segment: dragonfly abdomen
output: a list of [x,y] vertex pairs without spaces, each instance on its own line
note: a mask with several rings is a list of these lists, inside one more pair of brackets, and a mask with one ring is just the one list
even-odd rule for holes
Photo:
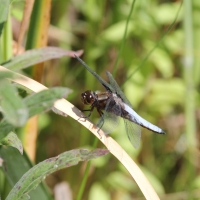
[[136,113],[133,109],[128,106],[129,105],[124,104],[124,108],[126,112],[127,110],[127,115],[124,116],[124,118],[128,119],[128,120],[133,122],[139,125],[156,133],[161,134],[165,134],[165,132],[160,128],[144,119]]

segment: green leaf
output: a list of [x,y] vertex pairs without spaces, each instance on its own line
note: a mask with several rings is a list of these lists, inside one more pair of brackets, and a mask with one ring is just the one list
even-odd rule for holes
[[10,1],[8,0],[1,0],[0,3],[0,37],[1,35],[4,23],[6,22],[8,15]]
[[175,78],[171,80],[167,80],[157,79],[152,85],[152,93],[150,97],[148,99],[148,104],[152,111],[157,112],[167,113],[172,112],[174,108],[173,105],[181,105],[184,98],[185,91],[185,87],[183,81],[179,78]]
[[[161,48],[156,48],[149,58],[162,75],[163,77],[168,78],[172,77],[173,73],[174,73],[173,68],[173,63],[169,55]],[[147,50],[148,51],[149,51],[153,48],[155,44],[150,41],[146,41],[145,43],[144,41],[144,45]]]
[[9,78],[13,78],[14,76],[15,75],[11,72],[3,71],[1,71],[0,76],[0,81],[2,79]]
[[9,83],[9,82],[5,80],[0,82],[0,93],[1,105],[3,114],[8,122],[15,126],[23,126],[27,120],[28,118],[28,111],[23,102],[21,98],[18,96],[16,88]]
[[4,119],[2,121],[1,119],[0,126],[0,140],[1,140],[8,135],[8,133],[12,131],[14,128],[14,126],[10,124]]
[[23,176],[17,183],[11,191],[6,199],[7,200],[17,200],[22,198],[27,199],[27,194],[32,190],[36,188],[40,182],[46,178],[46,176],[52,173],[61,169],[75,165],[76,165],[81,161],[85,161],[93,159],[107,154],[109,151],[105,149],[97,149],[93,151],[89,152],[88,150],[84,149],[76,149],[78,150],[73,150],[66,152],[63,153],[55,157],[51,158],[50,158],[36,165],[26,173]]
[[23,154],[23,147],[21,142],[15,133],[11,132],[6,136],[6,137],[1,140],[0,139],[0,144],[7,146],[11,146],[14,147],[19,150],[20,153]]
[[156,176],[154,173],[150,172],[147,168],[140,166],[140,167],[145,175],[148,179],[157,193],[160,194],[165,194],[164,188],[161,182]]
[[111,173],[105,178],[107,179],[105,179],[112,188],[117,189],[119,187],[123,190],[128,191],[126,192],[130,192],[134,190],[135,188],[135,183],[128,177],[126,176],[128,175],[121,173],[123,172],[117,171],[115,171]]
[[[14,148],[2,146],[0,149],[0,157],[4,160],[2,169],[4,172],[4,174],[10,185],[13,189],[14,186],[19,180],[33,165],[26,154],[26,152],[24,152],[22,156],[19,152],[19,151]],[[40,199],[45,200],[51,200],[53,199],[50,193],[44,183],[41,183],[36,189],[30,193],[31,200],[36,200]]]
[[74,57],[74,53],[75,54],[80,56],[81,55],[83,51],[79,51],[75,52],[66,50],[61,48],[53,47],[42,47],[44,48],[40,48],[32,50],[27,51],[15,57],[8,62],[2,65],[5,67],[11,70],[15,70],[13,71],[24,69],[35,64],[36,64],[52,59],[59,58],[65,56],[69,56]]
[[176,54],[177,52],[181,52],[182,50],[182,43],[184,40],[184,34],[183,32],[179,30],[180,31],[175,31],[169,35],[167,35],[163,41],[164,45],[165,45],[169,53],[170,52]]
[[24,101],[25,105],[28,107],[29,111],[29,117],[31,117],[35,115],[48,110],[49,109],[51,109],[55,101],[64,97],[73,91],[70,90],[70,89],[62,87],[55,87],[47,90],[44,90],[38,93],[36,93],[25,98]]
[[[22,104],[26,107],[29,112],[28,113],[27,119],[35,115],[51,109],[55,101],[61,98],[66,97],[71,91],[70,89],[62,87],[56,87],[45,90],[44,90],[38,93],[33,94],[23,99]],[[11,96],[9,100],[5,102],[9,105],[6,105],[6,109],[8,107],[10,113],[12,113],[8,116],[11,116],[8,121],[7,117],[1,121],[0,124],[0,140],[7,136],[9,132],[13,131],[14,127],[17,126],[23,126],[18,123],[17,122],[18,118],[22,118],[22,115],[18,115],[14,113],[17,112],[15,107],[13,106],[9,106],[10,100],[12,105],[12,101],[16,100],[15,97]],[[11,123],[11,119],[12,115],[15,117],[13,117],[16,121],[16,123]],[[6,117],[8,113],[4,111]],[[7,87],[10,87],[9,83]],[[1,90],[1,84],[0,86],[0,92]],[[10,112],[10,109],[14,109],[12,110]],[[0,94],[0,96],[2,95],[4,94]],[[59,112],[61,111],[56,111]]]
[[[119,42],[123,37],[126,24],[126,21],[122,21],[120,22],[119,22],[111,26],[101,33],[100,37],[104,40],[112,42]],[[127,34],[127,35],[132,31],[133,31],[135,27],[134,23],[130,23],[128,27]]]
[[166,78],[171,78],[173,75],[174,71],[173,67],[173,63],[171,59],[167,53],[160,48],[157,48],[151,56],[149,60],[153,60],[152,61],[155,65],[156,67],[165,79]]
[[[91,200],[95,200],[93,199],[98,200],[109,200],[111,199],[111,195],[110,193],[102,184],[98,183],[94,183],[93,185],[92,183],[92,186],[90,190],[89,197],[88,199]],[[100,194],[102,195],[99,195]]]
[[[159,6],[158,7],[154,7],[152,10],[153,14],[154,12],[154,17],[157,22],[157,23],[162,24],[171,24],[172,20],[173,21],[179,7],[180,7],[180,3],[178,2],[174,2],[176,3],[167,3],[159,4]],[[182,15],[180,14],[176,20],[178,22],[182,19]]]

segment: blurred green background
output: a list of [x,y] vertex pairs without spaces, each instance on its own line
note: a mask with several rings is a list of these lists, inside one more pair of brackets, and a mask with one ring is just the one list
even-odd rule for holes
[[[71,50],[83,49],[84,53],[81,58],[95,71],[107,81],[105,71],[116,72],[115,78],[118,83],[133,106],[134,110],[145,119],[160,127],[166,131],[167,135],[159,135],[143,129],[140,149],[135,150],[130,143],[126,135],[123,123],[111,135],[129,154],[138,164],[162,199],[200,199],[199,152],[199,121],[200,117],[199,102],[199,78],[200,74],[199,61],[200,2],[198,0],[190,1],[185,0],[181,6],[181,0],[136,0],[128,25],[127,36],[122,50],[119,56],[121,46],[128,17],[130,12],[132,1],[111,1],[77,0],[71,1],[53,0],[51,11],[51,24],[49,28],[48,46],[57,46]],[[50,112],[40,116],[39,123],[39,134],[37,142],[37,148],[36,163],[57,155],[65,151],[82,147],[91,147],[96,137],[77,122],[69,117],[65,118]],[[83,199],[102,199],[106,200],[115,199],[141,199],[142,195],[137,185],[123,166],[111,155],[93,160]],[[59,86],[68,87],[74,91],[67,99],[79,109],[87,109],[80,100],[80,94],[86,90],[104,90],[92,75],[87,72],[76,59],[63,58],[46,62],[43,80],[44,85],[48,87]],[[74,197],[79,189],[86,163],[82,163],[76,166],[59,171],[49,176],[46,181],[51,189],[59,182],[68,181]],[[14,37],[16,37],[23,10],[23,1],[13,1],[11,11],[13,17]],[[93,112],[91,119],[94,123],[98,118],[98,112]],[[99,143],[97,147],[104,148],[103,144]],[[115,62],[119,58],[117,67],[115,69]]]

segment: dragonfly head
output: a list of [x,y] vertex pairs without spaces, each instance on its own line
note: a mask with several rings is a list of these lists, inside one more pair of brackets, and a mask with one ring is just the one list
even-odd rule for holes
[[85,91],[85,92],[81,94],[81,100],[84,104],[89,105],[91,105],[94,101],[95,99],[94,92],[90,91],[92,90],[89,90]]

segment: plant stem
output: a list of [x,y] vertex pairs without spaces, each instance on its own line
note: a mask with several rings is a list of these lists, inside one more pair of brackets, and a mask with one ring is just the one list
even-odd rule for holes
[[185,43],[184,60],[183,64],[184,68],[184,78],[186,90],[185,107],[185,133],[187,144],[188,151],[187,152],[187,158],[186,162],[188,174],[188,179],[190,179],[186,181],[192,182],[194,180],[195,176],[195,171],[194,164],[197,160],[196,155],[194,152],[197,146],[196,129],[195,108],[194,86],[195,86],[194,78],[194,74],[193,72],[194,68],[193,63],[194,65],[194,55],[193,48],[194,50],[193,35],[193,30],[192,9],[192,1],[188,0],[184,0],[184,12],[183,25],[185,36]]
[[129,21],[130,21],[131,15],[132,14],[135,2],[135,0],[132,1],[132,2],[130,11],[127,19],[125,28],[123,38],[121,42],[120,47],[119,53],[116,60],[114,65],[114,69],[113,76],[117,75],[116,74],[117,68],[118,63],[124,47],[126,40],[127,33]]
[[[81,200],[82,198],[83,193],[86,185],[86,182],[88,178],[89,170],[91,165],[91,161],[88,161],[84,175],[81,183],[80,188],[78,192],[78,194],[76,200]],[[92,146],[94,150],[94,148],[96,148],[98,141],[98,140],[96,137]]]

